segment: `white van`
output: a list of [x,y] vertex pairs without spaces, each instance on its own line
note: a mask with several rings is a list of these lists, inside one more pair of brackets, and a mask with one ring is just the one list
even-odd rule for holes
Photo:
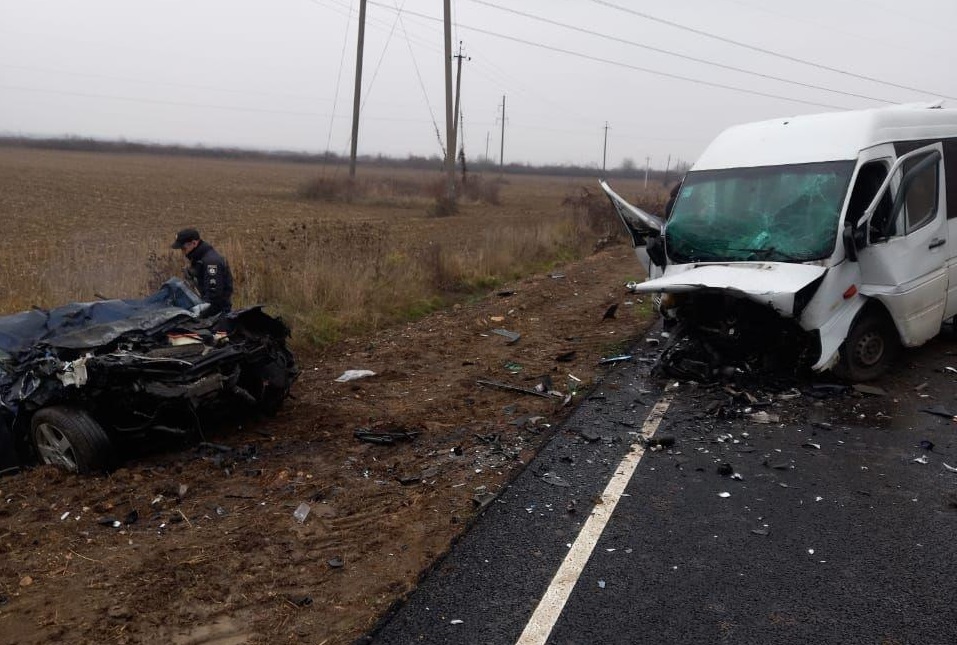
[[936,335],[944,321],[957,315],[957,109],[944,109],[939,104],[902,106],[786,118],[731,127],[716,138],[685,177],[667,222],[633,207],[601,182],[633,238],[650,277],[634,290],[665,295],[661,311],[680,320],[724,334],[743,336],[742,325],[757,320],[767,333],[767,312],[780,327],[778,343],[806,343],[805,361],[816,371],[831,369],[852,380],[869,380],[882,374],[900,346],[917,347]]

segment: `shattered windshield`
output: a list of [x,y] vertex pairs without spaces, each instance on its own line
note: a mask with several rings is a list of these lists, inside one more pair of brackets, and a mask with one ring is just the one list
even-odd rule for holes
[[853,161],[832,162],[691,172],[686,176],[665,231],[668,256],[673,262],[769,260],[798,262],[826,258],[833,252],[841,209],[854,165]]

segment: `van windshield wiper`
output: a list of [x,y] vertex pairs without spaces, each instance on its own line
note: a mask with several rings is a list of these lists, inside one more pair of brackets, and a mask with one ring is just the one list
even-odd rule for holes
[[772,246],[765,248],[729,248],[728,251],[750,253],[754,255],[756,260],[768,260],[775,255],[787,260],[796,261],[803,261],[806,259],[785,253]]

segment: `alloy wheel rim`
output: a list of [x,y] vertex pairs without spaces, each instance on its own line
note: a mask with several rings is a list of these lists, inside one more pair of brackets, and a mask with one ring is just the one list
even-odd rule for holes
[[74,448],[64,434],[55,426],[49,423],[42,423],[37,426],[36,435],[36,446],[41,459],[45,463],[59,466],[74,472],[78,470]]

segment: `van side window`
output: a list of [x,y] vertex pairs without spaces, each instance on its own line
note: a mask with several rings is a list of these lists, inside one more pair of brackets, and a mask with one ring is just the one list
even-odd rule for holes
[[[887,164],[882,161],[871,161],[862,166],[858,174],[849,202],[846,221],[857,226],[887,175],[888,169]],[[870,223],[870,238],[872,242],[896,234],[895,228],[892,224],[890,231],[885,231],[889,220],[892,207],[889,195],[885,192]]]
[[[938,164],[932,164],[923,169],[906,189],[905,202],[904,200],[906,235],[929,223],[935,218],[938,208],[938,181],[939,177]],[[925,157],[921,156],[904,163],[903,170],[905,174]]]

